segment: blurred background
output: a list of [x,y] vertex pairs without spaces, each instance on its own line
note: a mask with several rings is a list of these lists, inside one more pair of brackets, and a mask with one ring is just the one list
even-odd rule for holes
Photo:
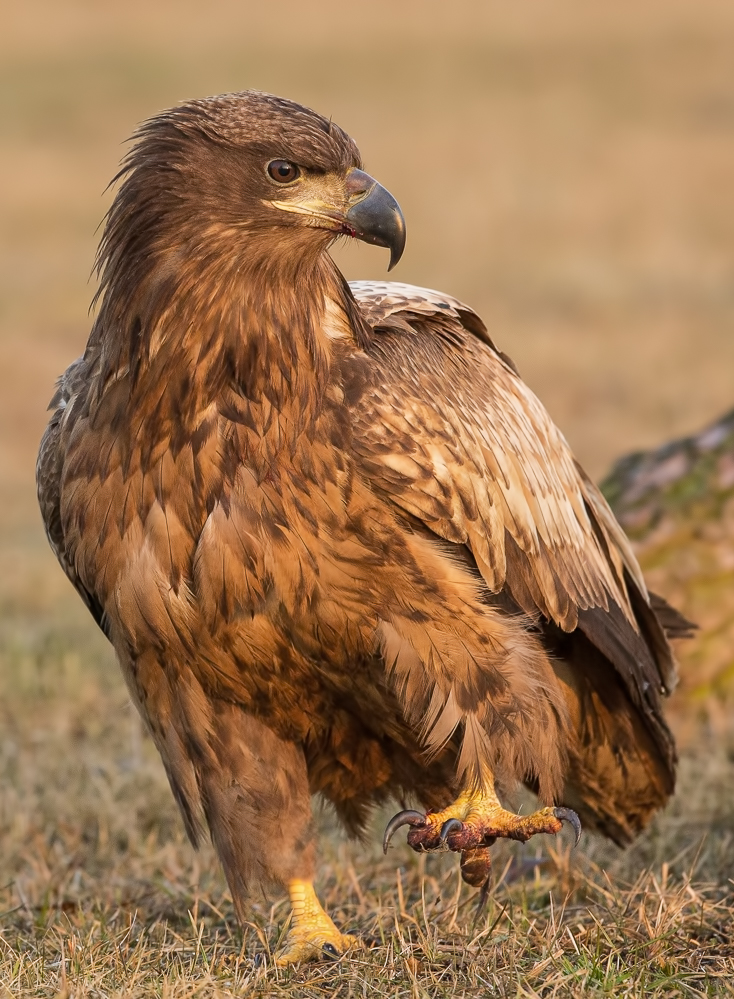
[[[81,844],[86,821],[121,822],[119,803],[128,800],[134,815],[155,815],[157,827],[180,830],[158,761],[136,727],[112,655],[48,550],[35,501],[34,460],[55,378],[83,350],[90,326],[91,270],[111,180],[137,122],[183,99],[254,87],[290,97],[334,118],[359,143],[367,169],[399,199],[408,224],[408,244],[394,279],[445,290],[472,305],[556,419],[589,472],[599,480],[618,456],[697,431],[734,405],[734,5],[728,0],[517,0],[406,0],[265,2],[161,0],[26,0],[4,3],[0,36],[0,711],[0,832],[17,865],[42,893],[56,850],[48,830],[68,821],[67,842]],[[387,251],[356,244],[337,248],[336,255],[348,278],[385,277]],[[154,794],[139,792],[145,766]]]
[[[445,290],[473,305],[549,409],[592,476],[599,478],[617,455],[698,429],[734,403],[734,7],[726,0],[632,0],[603,5],[556,0],[421,2],[237,2],[28,0],[3,6],[0,60],[0,600],[44,611],[72,594],[46,547],[34,499],[33,464],[55,378],[84,347],[90,326],[91,272],[101,219],[110,202],[109,184],[135,124],[182,99],[253,87],[288,96],[332,117],[357,140],[368,169],[398,197],[408,222],[408,246],[395,279]],[[354,243],[335,251],[348,277],[385,277],[386,253]]]

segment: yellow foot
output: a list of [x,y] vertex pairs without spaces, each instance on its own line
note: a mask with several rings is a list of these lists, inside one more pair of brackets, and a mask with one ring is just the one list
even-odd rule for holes
[[321,906],[310,882],[295,880],[289,883],[289,891],[292,907],[292,922],[283,947],[276,955],[275,962],[277,966],[284,967],[298,962],[324,960],[335,961],[352,946],[358,945],[357,938],[340,932]]
[[483,777],[483,787],[465,791],[447,808],[437,812],[422,813],[410,810],[395,815],[386,828],[383,845],[386,852],[393,834],[403,825],[409,825],[408,844],[417,851],[451,850],[462,853],[462,874],[467,883],[477,886],[485,883],[489,874],[489,848],[499,837],[514,839],[524,842],[539,833],[558,834],[564,821],[573,826],[577,844],[581,831],[581,824],[575,812],[565,807],[546,807],[526,816],[519,816],[504,809],[497,798],[491,774],[485,773]]

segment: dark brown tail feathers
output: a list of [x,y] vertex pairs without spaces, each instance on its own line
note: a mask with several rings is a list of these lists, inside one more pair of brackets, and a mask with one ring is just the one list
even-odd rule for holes
[[[626,844],[644,828],[655,811],[664,805],[675,786],[675,759],[652,733],[648,722],[634,704],[619,675],[612,669],[606,658],[583,633],[578,630],[571,635],[558,635],[556,644],[562,647],[562,657],[555,658],[554,667],[563,685],[572,722],[572,735],[569,750],[569,768],[563,802],[577,811],[586,827],[603,833],[620,845]],[[657,724],[666,726],[661,717]]]

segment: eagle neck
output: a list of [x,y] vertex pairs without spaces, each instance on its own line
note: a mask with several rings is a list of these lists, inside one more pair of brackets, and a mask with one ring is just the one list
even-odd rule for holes
[[281,265],[275,270],[265,262],[248,267],[237,277],[241,305],[238,316],[230,317],[229,326],[231,333],[230,348],[233,361],[235,385],[242,394],[254,402],[265,397],[278,408],[289,405],[318,406],[332,374],[333,346],[325,326],[326,305],[331,298],[329,269],[319,260],[309,267],[310,261],[295,260]]
[[130,299],[106,294],[88,349],[98,355],[102,375],[100,386],[124,379],[129,385],[131,411],[138,411],[156,398],[155,420],[162,424],[174,418],[182,432],[194,432],[204,418],[210,419],[212,407],[245,406],[254,421],[258,407],[291,414],[293,424],[305,429],[308,419],[317,420],[333,377],[335,349],[344,351],[333,335],[335,311],[341,321],[339,341],[351,338],[351,330],[341,305],[345,297],[345,283],[328,254],[277,259],[273,267],[273,255],[224,253],[221,246],[208,259],[199,256],[193,269],[180,257],[155,270]]

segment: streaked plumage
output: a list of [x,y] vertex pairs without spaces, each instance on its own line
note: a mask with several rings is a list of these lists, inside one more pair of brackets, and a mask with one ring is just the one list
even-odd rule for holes
[[[339,232],[396,247],[380,226],[397,208],[382,189],[366,187],[356,146],[340,129],[305,108],[264,95],[247,93],[185,104],[144,124],[122,170],[100,250],[100,307],[85,354],[60,379],[38,461],[39,498],[49,538],[62,566],[116,649],[128,686],[155,739],[193,842],[208,823],[240,913],[254,888],[312,877],[315,860],[308,793],[323,793],[351,830],[361,828],[371,804],[391,796],[414,795],[426,806],[444,806],[488,766],[503,790],[522,780],[622,843],[639,830],[673,790],[675,749],[661,712],[661,696],[675,684],[675,667],[663,626],[676,616],[660,602],[651,607],[634,555],[599,491],[579,468],[561,434],[471,308],[438,293],[395,283],[345,282],[325,250]],[[302,173],[290,188],[268,179],[267,164],[282,160],[299,165]],[[380,211],[363,220],[376,190]]]

